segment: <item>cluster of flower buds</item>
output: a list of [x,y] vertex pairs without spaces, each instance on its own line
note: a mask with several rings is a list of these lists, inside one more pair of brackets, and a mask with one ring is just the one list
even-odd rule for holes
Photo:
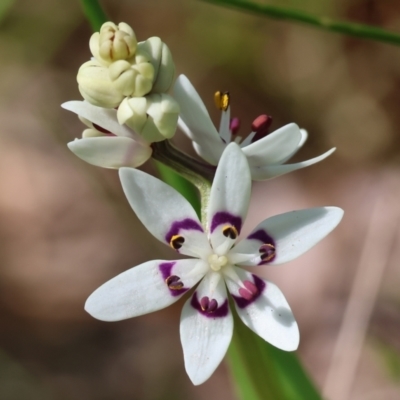
[[97,107],[117,109],[117,116],[119,124],[125,124],[133,129],[148,142],[160,141],[173,136],[176,130],[179,112],[179,107],[176,101],[166,93],[173,83],[175,68],[170,51],[165,43],[158,37],[153,37],[138,43],[134,32],[130,26],[125,23],[115,24],[111,22],[104,23],[99,31],[92,35],[89,45],[93,58],[80,67],[77,77],[80,92],[86,101]]

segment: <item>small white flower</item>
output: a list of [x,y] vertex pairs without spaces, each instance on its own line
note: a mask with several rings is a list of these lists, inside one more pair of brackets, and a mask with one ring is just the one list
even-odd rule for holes
[[[222,112],[219,132],[215,127],[201,98],[186,76],[181,75],[177,78],[174,88],[174,96],[180,107],[180,116],[178,124],[184,133],[193,141],[193,145],[197,154],[212,165],[217,165],[220,158],[225,148],[232,141],[232,134],[238,128],[236,119],[230,120],[229,94],[219,94],[219,101]],[[324,159],[334,152],[335,147],[316,158],[294,164],[283,164],[297,152],[307,139],[307,132],[293,123],[287,125],[261,138],[258,138],[268,123],[268,116],[261,116],[253,122],[253,131],[239,144],[249,163],[252,180],[266,180],[314,164]],[[242,138],[236,138],[235,142],[239,142]]]
[[62,104],[62,107],[77,114],[80,118],[88,127],[82,134],[82,139],[77,139],[68,143],[68,147],[80,158],[93,165],[108,168],[119,168],[123,166],[137,167],[141,165],[151,157],[152,151],[149,143],[145,141],[142,137],[127,127],[119,124],[117,120],[117,111],[113,109],[106,109],[95,106],[85,101],[70,101]]
[[131,206],[141,221],[157,239],[183,254],[195,258],[169,261],[157,260],[147,262],[124,272],[98,288],[87,300],[85,308],[95,318],[106,321],[116,321],[141,315],[161,309],[175,302],[188,291],[198,284],[185,304],[181,315],[180,332],[186,370],[193,383],[197,385],[207,380],[221,362],[230,343],[233,331],[233,320],[226,289],[231,293],[238,314],[245,324],[264,339],[280,349],[292,351],[298,347],[299,339],[298,327],[288,304],[280,290],[272,282],[259,278],[241,266],[277,265],[294,259],[308,250],[334,229],[341,219],[343,211],[333,206],[295,211],[270,218],[262,222],[240,244],[236,242],[248,210],[251,186],[250,170],[245,156],[237,144],[231,143],[225,150],[218,165],[210,196],[205,232],[193,208],[181,195],[168,185],[141,171],[125,167],[120,170],[122,185]]

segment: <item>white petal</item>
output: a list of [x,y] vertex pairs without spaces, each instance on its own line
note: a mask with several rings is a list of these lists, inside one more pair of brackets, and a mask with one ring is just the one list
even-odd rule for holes
[[[105,321],[116,321],[138,316],[159,310],[166,307],[175,302],[201,279],[204,274],[201,267],[202,261],[194,259],[189,260],[181,260],[171,261],[155,260],[144,263],[128,270],[122,273],[104,284],[95,291],[91,295],[87,300],[85,306],[86,311],[96,318]],[[183,284],[182,288],[173,290],[169,288],[166,279],[171,276],[178,277]]]
[[[225,355],[231,340],[233,331],[233,320],[232,315],[229,309],[226,291],[223,279],[221,279],[220,274],[214,273],[207,275],[200,284],[191,298],[185,304],[181,315],[180,332],[186,370],[194,385],[198,385],[207,380],[212,374],[221,362]],[[203,311],[200,305],[200,300],[205,296],[214,299],[218,302],[218,308],[213,312],[209,312]],[[219,279],[217,283],[215,281],[216,275],[219,275]]]
[[[272,265],[281,264],[293,260],[307,251],[321,240],[336,227],[342,218],[343,214],[343,210],[336,207],[321,207],[289,212],[266,219],[255,228],[246,239],[237,244],[232,251],[245,254],[253,254],[254,256],[251,261],[240,263],[242,265],[253,266],[267,263]],[[267,262],[261,262],[259,250],[261,245],[266,243],[274,245],[276,253],[274,258]]]
[[212,160],[211,164],[216,165],[224,148],[224,144],[210,118],[205,106],[197,92],[186,76],[180,75],[177,79],[174,88],[174,96],[180,107],[180,117],[190,131],[189,137],[197,143],[208,155],[208,159]]
[[228,107],[226,111],[222,111],[220,123],[219,134],[220,136],[226,144],[230,143],[231,139],[230,122],[230,107]]
[[242,149],[248,159],[250,166],[259,166],[271,164],[279,164],[286,160],[289,155],[293,154],[297,149],[302,137],[299,127],[295,124],[291,123],[275,131],[261,139],[247,146]]
[[[293,351],[297,349],[299,342],[299,330],[297,324],[289,306],[284,296],[277,286],[269,281],[263,280],[256,276],[239,268],[235,268],[241,282],[226,281],[228,288],[234,299],[237,312],[244,324],[269,343],[280,349],[287,351]],[[257,290],[253,295],[249,292],[249,297],[245,298],[239,293],[239,289],[247,291],[243,283],[245,281],[250,282]]]
[[106,168],[137,167],[141,165],[151,157],[152,151],[150,146],[139,143],[132,139],[125,137],[117,137],[103,136],[101,137],[88,137],[76,140],[68,143],[68,147],[80,158],[90,164]]
[[211,240],[214,247],[219,246],[224,239],[221,229],[226,225],[230,225],[234,226],[239,234],[247,213],[249,204],[251,188],[251,179],[250,172],[246,158],[240,148],[236,143],[233,142],[228,145],[221,158],[217,168],[211,190],[208,210],[207,215],[207,227],[208,231],[211,235]]
[[256,166],[250,167],[252,179],[255,180],[264,180],[273,178],[296,170],[301,169],[319,162],[323,160],[333,153],[337,148],[333,148],[321,155],[312,159],[297,163],[293,164],[264,165],[260,166]]
[[130,129],[128,127],[120,125],[117,120],[117,111],[113,109],[107,109],[95,106],[85,101],[70,101],[60,105],[65,109],[75,113],[80,116],[98,125],[112,133],[118,136],[122,136],[132,138],[139,142],[146,143],[140,136]]
[[128,201],[140,220],[151,233],[159,240],[171,246],[172,237],[181,236],[184,238],[184,242],[179,249],[179,252],[187,255],[200,257],[207,256],[211,250],[208,241],[198,217],[194,209],[186,199],[173,188],[160,180],[144,172],[129,168],[121,168],[119,172],[123,189]]
[[279,163],[283,163],[290,159],[294,154],[298,152],[299,149],[303,146],[306,141],[308,137],[308,132],[304,129],[300,129],[301,137],[300,141],[296,149],[294,149],[292,153],[288,155],[285,159],[284,159]]

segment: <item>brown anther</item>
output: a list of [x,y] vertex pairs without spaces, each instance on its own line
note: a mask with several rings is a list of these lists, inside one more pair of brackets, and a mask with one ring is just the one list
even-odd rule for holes
[[217,108],[223,111],[225,111],[228,109],[230,101],[230,97],[229,92],[225,91],[227,92],[216,91],[218,92],[215,92],[214,97],[215,104]]
[[178,290],[182,289],[184,285],[183,282],[180,281],[180,277],[173,275],[172,275],[165,279],[165,281],[169,289],[174,290]]
[[225,226],[222,230],[223,235],[228,238],[232,239],[236,239],[238,237],[238,233],[237,229],[233,226],[231,225],[227,225],[229,226]]
[[185,241],[184,237],[180,235],[173,235],[170,241],[170,245],[173,249],[178,250],[180,249]]
[[269,261],[276,255],[275,246],[271,244],[266,243],[268,244],[263,244],[259,249],[261,261]]

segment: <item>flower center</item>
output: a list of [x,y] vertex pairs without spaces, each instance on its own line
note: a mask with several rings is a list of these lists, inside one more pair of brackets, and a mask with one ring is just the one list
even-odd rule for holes
[[228,258],[225,256],[220,256],[216,254],[213,254],[208,257],[208,262],[211,269],[216,272],[221,270],[221,268],[225,266],[228,262]]

